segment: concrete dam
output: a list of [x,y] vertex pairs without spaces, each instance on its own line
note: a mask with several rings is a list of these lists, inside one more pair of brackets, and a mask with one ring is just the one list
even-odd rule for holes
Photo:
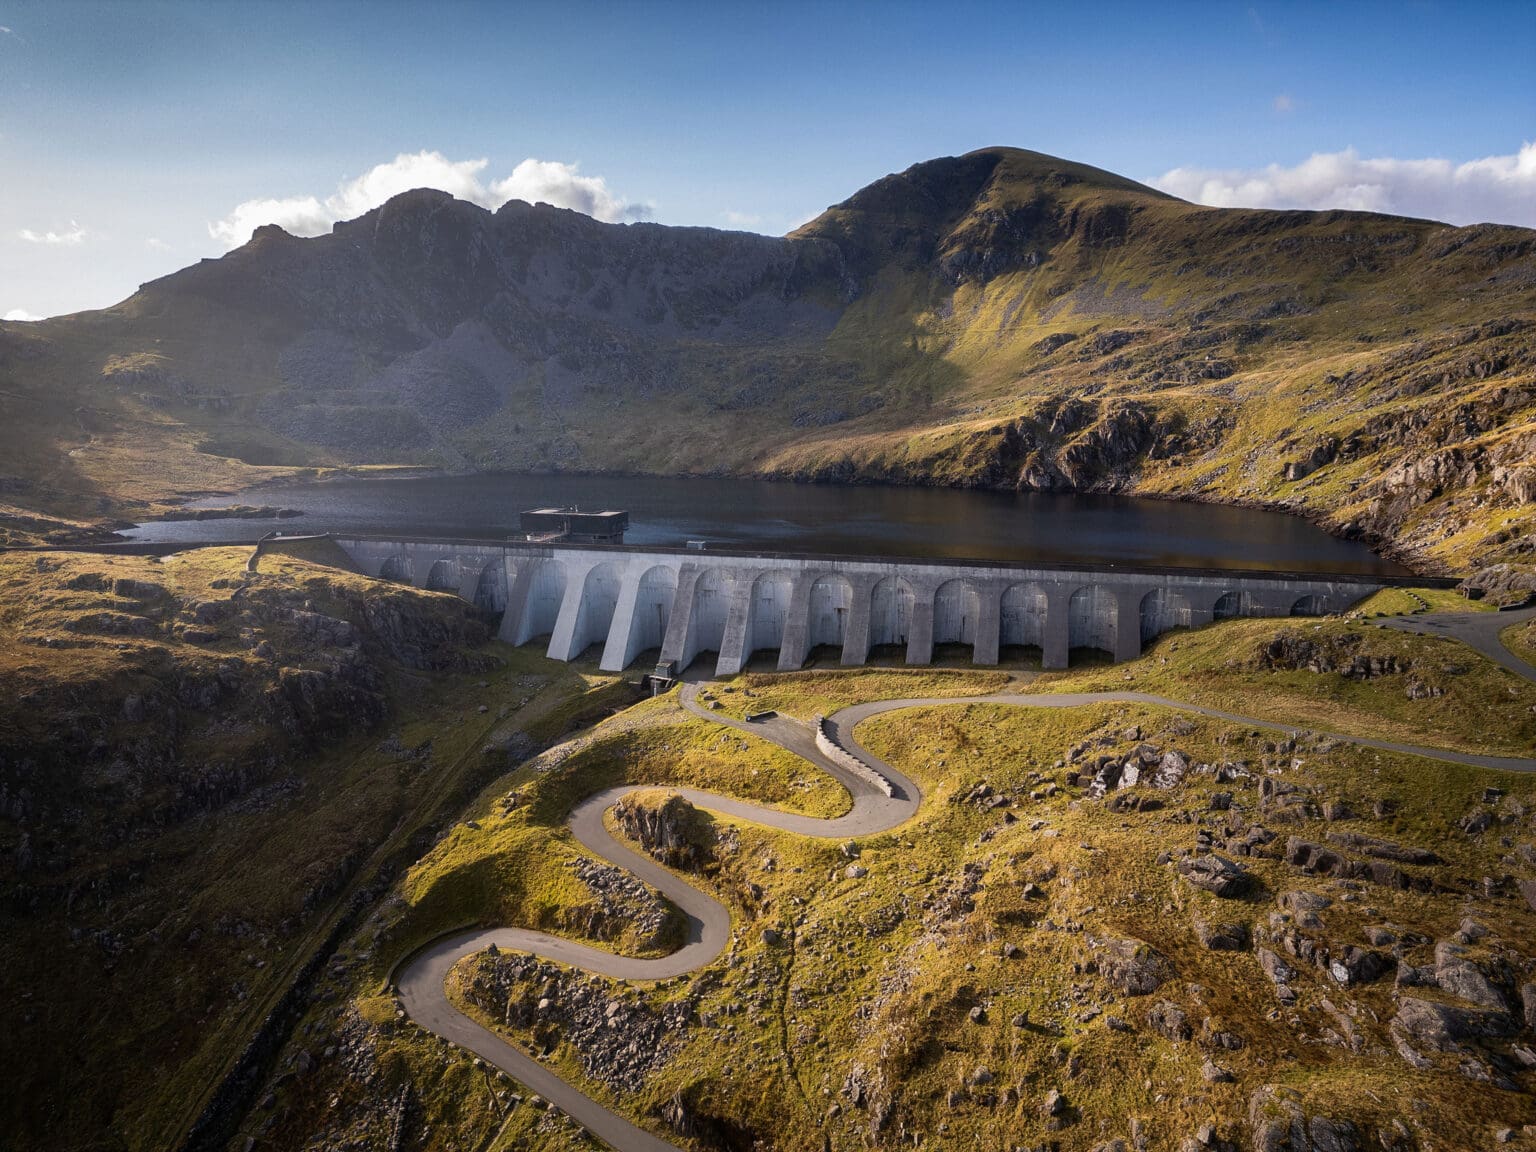
[[659,650],[657,667],[678,675],[702,654],[713,653],[715,675],[737,674],[755,653],[777,651],[779,671],[798,670],[818,646],[838,650],[842,666],[862,665],[877,647],[904,652],[907,665],[928,665],[938,644],[969,645],[975,665],[995,665],[1006,648],[1037,647],[1045,669],[1066,668],[1073,648],[1098,649],[1118,662],[1137,658],[1146,642],[1167,631],[1239,616],[1312,616],[1340,612],[1386,585],[1426,582],[1377,576],[1011,565],[977,561],[898,560],[605,545],[336,536],[335,540],[363,573],[455,594],[501,616],[499,638],[519,646],[547,636],[548,657],[569,662],[596,645],[602,670],[620,672],[645,651]]

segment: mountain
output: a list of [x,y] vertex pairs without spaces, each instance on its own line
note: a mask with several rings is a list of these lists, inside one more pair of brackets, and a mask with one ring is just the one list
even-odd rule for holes
[[513,201],[493,213],[435,191],[412,191],[313,240],[262,227],[243,248],[153,282],[113,309],[0,328],[0,494],[12,538],[55,536],[96,520],[156,510],[193,492],[232,489],[295,469],[375,464],[762,475],[811,480],[1131,492],[1286,507],[1428,566],[1461,570],[1536,559],[1536,232],[1494,224],[1467,227],[1363,213],[1216,209],[1192,205],[1107,172],[1024,150],[990,148],[887,175],[784,238],[649,224],[608,225],[562,209]]

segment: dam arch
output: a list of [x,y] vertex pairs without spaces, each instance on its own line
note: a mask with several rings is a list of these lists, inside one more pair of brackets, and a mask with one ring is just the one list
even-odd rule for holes
[[819,646],[836,646],[840,651],[846,643],[849,619],[853,608],[853,585],[846,577],[836,574],[826,574],[817,578],[810,588],[809,601],[809,647],[812,651]]
[[526,597],[524,603],[520,633],[521,643],[552,635],[557,621],[566,586],[566,574],[563,566],[554,560],[537,559],[519,572],[519,583],[526,581]]
[[1068,603],[1068,649],[1092,649],[1114,657],[1119,625],[1118,598],[1112,588],[1099,585],[1092,585],[1074,590]]
[[436,560],[428,571],[425,586],[428,590],[452,592],[457,592],[460,585],[460,577],[459,564],[457,560],[447,558]]
[[638,646],[630,656],[649,649],[660,649],[667,631],[677,590],[677,570],[659,565],[650,568],[642,574],[638,582],[632,637]]
[[1032,584],[1010,584],[1002,594],[1000,608],[1000,648],[1044,648],[1049,599],[1045,589],[1039,585]]
[[599,666],[605,671],[617,672],[626,668],[643,653],[656,652],[656,663],[667,637],[677,595],[678,569],[664,564],[655,564],[637,573],[631,568],[621,588]]
[[911,584],[900,576],[887,576],[876,583],[871,593],[870,624],[870,644],[872,648],[884,645],[898,645],[905,651],[911,632],[915,601],[915,593]]
[[1213,606],[1213,619],[1219,620],[1251,616],[1255,615],[1252,597],[1248,592],[1227,591],[1218,597]]
[[943,644],[956,644],[970,646],[974,658],[981,604],[979,591],[972,582],[964,578],[954,578],[943,583],[934,591],[932,645],[937,646]]
[[1164,588],[1158,588],[1149,592],[1142,598],[1140,606],[1140,636],[1143,644],[1168,631],[1191,628],[1193,623],[1193,608],[1188,598],[1181,594]]
[[793,591],[793,577],[784,571],[769,571],[758,575],[753,582],[751,593],[751,612],[746,645],[741,657],[743,665],[757,651],[779,650],[783,647],[785,632]]
[[487,611],[499,613],[506,611],[507,601],[506,566],[503,560],[497,559],[486,563],[481,568],[476,582],[472,601],[477,607]]
[[594,644],[604,644],[612,627],[622,586],[621,568],[616,563],[606,562],[595,566],[587,572],[583,580],[580,594],[581,598],[572,646],[573,659]]
[[683,671],[701,654],[707,652],[719,653],[723,644],[730,605],[732,574],[723,568],[712,567],[698,572],[693,584],[689,611],[687,640],[681,658],[677,663],[678,671]]
[[401,554],[395,554],[386,558],[380,566],[379,575],[381,579],[409,584],[413,583],[412,576],[412,563],[409,557]]

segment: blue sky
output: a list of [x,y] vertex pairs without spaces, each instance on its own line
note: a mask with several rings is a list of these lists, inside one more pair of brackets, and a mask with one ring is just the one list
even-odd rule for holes
[[365,186],[340,187],[403,154],[436,153],[439,161],[407,167],[412,175],[443,169],[453,190],[493,204],[508,194],[538,194],[605,216],[783,232],[888,171],[992,143],[1029,147],[1101,166],[1209,203],[1380,208],[1465,222],[1485,218],[1536,226],[1536,146],[1536,80],[1536,3],[873,4],[583,3],[536,4],[22,3],[0,1],[0,314],[44,315],[113,303],[145,280],[237,243],[264,212],[298,230],[315,231],[393,185],[386,170]]

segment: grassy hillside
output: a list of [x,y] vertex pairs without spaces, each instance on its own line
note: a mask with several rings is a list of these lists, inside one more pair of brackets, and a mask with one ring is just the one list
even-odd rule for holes
[[439,193],[411,192],[325,237],[302,241],[266,227],[243,249],[150,284],[117,308],[30,325],[0,325],[0,445],[9,461],[0,488],[16,535],[69,529],[25,524],[20,513],[89,519],[150,510],[192,492],[232,489],[290,469],[381,464],[759,474],[803,479],[1134,492],[1286,507],[1434,566],[1462,571],[1508,561],[1530,568],[1536,484],[1536,233],[1507,226],[1466,227],[1352,212],[1275,212],[1199,208],[1098,170],[1028,151],[993,149],[925,163],[876,182],[783,240],[698,229],[605,225],[568,212],[513,203],[493,215]]
[[613,705],[612,678],[590,676],[493,642],[488,624],[457,599],[365,579],[273,552],[247,573],[248,549],[216,549],[155,559],[54,553],[0,556],[0,966],[0,994],[11,1007],[0,1043],[9,1089],[0,1099],[0,1125],[6,1148],[154,1149],[173,1146],[290,988],[305,1002],[313,963],[327,963],[335,941],[490,778],[580,717]]
[[[1536,868],[1528,817],[1536,792],[1531,779],[1239,727],[1152,707],[1107,705],[1052,712],[943,704],[866,720],[858,739],[923,785],[924,806],[911,824],[846,848],[712,816],[690,877],[731,907],[735,931],[726,956],[699,972],[659,984],[621,984],[505,953],[465,959],[451,984],[459,1005],[638,1122],[690,1149],[843,1149],[909,1146],[1045,1146],[1078,1152],[1124,1143],[1151,1150],[1272,1147],[1294,1123],[1339,1148],[1429,1149],[1493,1146],[1498,1131],[1536,1122],[1522,1051],[1530,1041],[1520,988],[1531,981],[1536,916],[1516,885]],[[245,1133],[263,1147],[376,1146],[395,1139],[415,1148],[562,1149],[589,1145],[569,1123],[519,1087],[404,1021],[380,981],[432,890],[448,885],[464,918],[559,926],[569,843],[562,816],[580,796],[618,781],[691,784],[821,812],[835,810],[795,768],[659,697],[494,783],[348,948],[370,960],[333,980],[334,999],[315,1004]],[[1369,654],[1400,669],[1359,679],[1352,664],[1290,674],[1256,666],[1291,626],[1278,621],[1231,621],[1163,641],[1140,661],[1113,669],[1113,684],[1217,702],[1223,677],[1252,709],[1288,722],[1476,743],[1469,717],[1492,716],[1486,748],[1529,750],[1530,690],[1468,651],[1422,636],[1370,632]],[[899,693],[942,695],[997,691],[1005,673],[869,670],[740,676],[712,692],[726,714],[768,706],[802,717]],[[1180,779],[1099,792],[1091,785],[1100,766],[1145,760],[1151,749],[1185,763]],[[479,859],[498,859],[511,882],[466,902],[454,875]],[[1216,854],[1243,871],[1238,891],[1220,896],[1184,877]],[[1404,684],[1453,660],[1466,665],[1444,696],[1407,701]],[[1295,844],[1329,845],[1356,873],[1318,871]],[[1470,1028],[1508,1009],[1495,1038],[1452,1036],[1434,1022]],[[1090,671],[1039,678],[1042,692],[1096,687]],[[1307,638],[1338,644],[1360,622],[1329,619]],[[544,845],[558,867],[521,869]]]

